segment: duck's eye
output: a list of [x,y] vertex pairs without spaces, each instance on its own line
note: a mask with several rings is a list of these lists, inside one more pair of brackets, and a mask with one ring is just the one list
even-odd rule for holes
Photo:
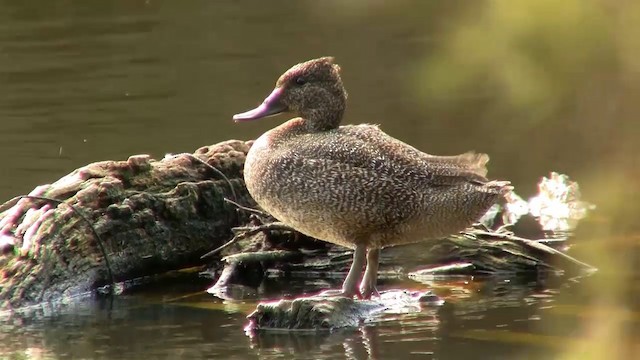
[[295,79],[295,83],[298,85],[303,85],[307,83],[307,79],[306,79],[303,77],[298,77]]

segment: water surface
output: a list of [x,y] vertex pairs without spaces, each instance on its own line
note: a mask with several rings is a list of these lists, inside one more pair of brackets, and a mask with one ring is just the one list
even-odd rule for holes
[[[425,306],[421,312],[409,314],[388,314],[358,328],[327,333],[245,333],[246,315],[257,305],[257,298],[240,301],[222,301],[200,291],[206,282],[177,280],[174,284],[159,288],[147,287],[140,292],[109,299],[100,299],[59,307],[52,314],[41,308],[28,315],[15,315],[3,325],[0,331],[0,339],[5,346],[0,354],[17,358],[87,358],[104,359],[175,358],[267,358],[332,359],[337,357],[355,359],[420,358],[455,359],[477,354],[489,359],[546,358],[587,345],[580,338],[596,320],[606,324],[605,317],[618,316],[619,310],[593,305],[598,295],[589,293],[589,285],[582,282],[565,283],[551,280],[476,279],[461,277],[454,280],[433,282],[428,286],[412,284],[414,289],[432,289],[448,300],[444,306]],[[299,279],[286,282],[286,289],[279,283],[266,282],[261,288],[260,299],[277,299],[285,295],[300,295],[303,291],[318,291],[314,284]],[[638,321],[637,312],[626,320],[634,323]]]

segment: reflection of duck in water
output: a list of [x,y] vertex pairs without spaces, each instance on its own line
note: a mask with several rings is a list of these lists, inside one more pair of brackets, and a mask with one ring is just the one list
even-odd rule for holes
[[[260,206],[284,223],[309,236],[354,249],[354,261],[342,287],[342,294],[349,297],[357,295],[367,298],[375,293],[380,248],[447,236],[465,229],[480,217],[511,188],[507,181],[489,181],[485,178],[488,155],[469,153],[456,156],[434,156],[426,154],[386,134],[374,125],[339,126],[345,109],[347,96],[339,74],[340,67],[333,63],[333,58],[325,57],[295,65],[279,78],[273,91],[257,109],[233,116],[235,121],[251,120],[289,111],[300,115],[261,135],[252,146],[246,158],[244,176],[249,192]],[[365,259],[367,266],[358,290]]]

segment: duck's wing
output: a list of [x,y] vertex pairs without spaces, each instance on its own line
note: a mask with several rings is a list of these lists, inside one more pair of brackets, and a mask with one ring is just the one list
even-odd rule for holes
[[416,178],[427,179],[430,184],[442,186],[459,184],[463,182],[471,182],[479,185],[487,183],[486,175],[487,171],[486,165],[490,157],[485,154],[470,152],[453,156],[438,156],[427,154],[407,144],[388,135],[374,125],[358,125],[354,126],[343,126],[329,133],[317,134],[310,134],[300,138],[300,143],[294,147],[295,151],[302,153],[305,157],[319,159],[329,159],[348,164],[352,166],[372,169],[382,173],[404,177],[415,175]]
[[[373,151],[370,142],[349,141],[349,148],[328,141],[322,146],[316,141],[306,141],[278,150],[285,152],[271,155],[268,164],[271,173],[276,174],[281,181],[268,183],[277,185],[264,189],[270,194],[265,198],[274,199],[287,211],[273,214],[279,220],[294,222],[308,235],[330,239],[329,229],[305,228],[306,221],[290,218],[294,214],[306,214],[308,218],[323,218],[338,228],[352,228],[358,234],[358,224],[366,224],[364,232],[401,224],[420,214],[438,216],[448,209],[456,209],[463,218],[476,218],[476,210],[478,218],[493,203],[498,195],[503,195],[505,182],[491,182],[470,171],[460,170],[465,155],[461,158],[429,159],[430,167],[425,169],[423,160],[404,166],[390,164],[389,159],[395,157],[400,161],[409,162],[405,157]],[[275,206],[271,211],[278,211]]]

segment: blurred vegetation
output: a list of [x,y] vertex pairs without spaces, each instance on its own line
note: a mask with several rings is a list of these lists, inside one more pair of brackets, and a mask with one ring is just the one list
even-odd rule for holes
[[498,140],[507,148],[516,149],[521,144],[521,152],[515,151],[510,155],[521,159],[522,166],[541,160],[551,164],[563,158],[570,164],[558,162],[560,169],[580,178],[590,197],[609,217],[603,220],[621,231],[638,229],[637,223],[628,216],[638,207],[627,195],[638,198],[640,157],[636,142],[640,133],[637,117],[640,110],[639,94],[640,66],[640,2],[629,1],[571,0],[562,1],[544,0],[511,2],[494,0],[459,12],[449,25],[443,40],[428,55],[422,71],[420,89],[435,114],[448,114],[471,108],[478,122],[507,136]]

